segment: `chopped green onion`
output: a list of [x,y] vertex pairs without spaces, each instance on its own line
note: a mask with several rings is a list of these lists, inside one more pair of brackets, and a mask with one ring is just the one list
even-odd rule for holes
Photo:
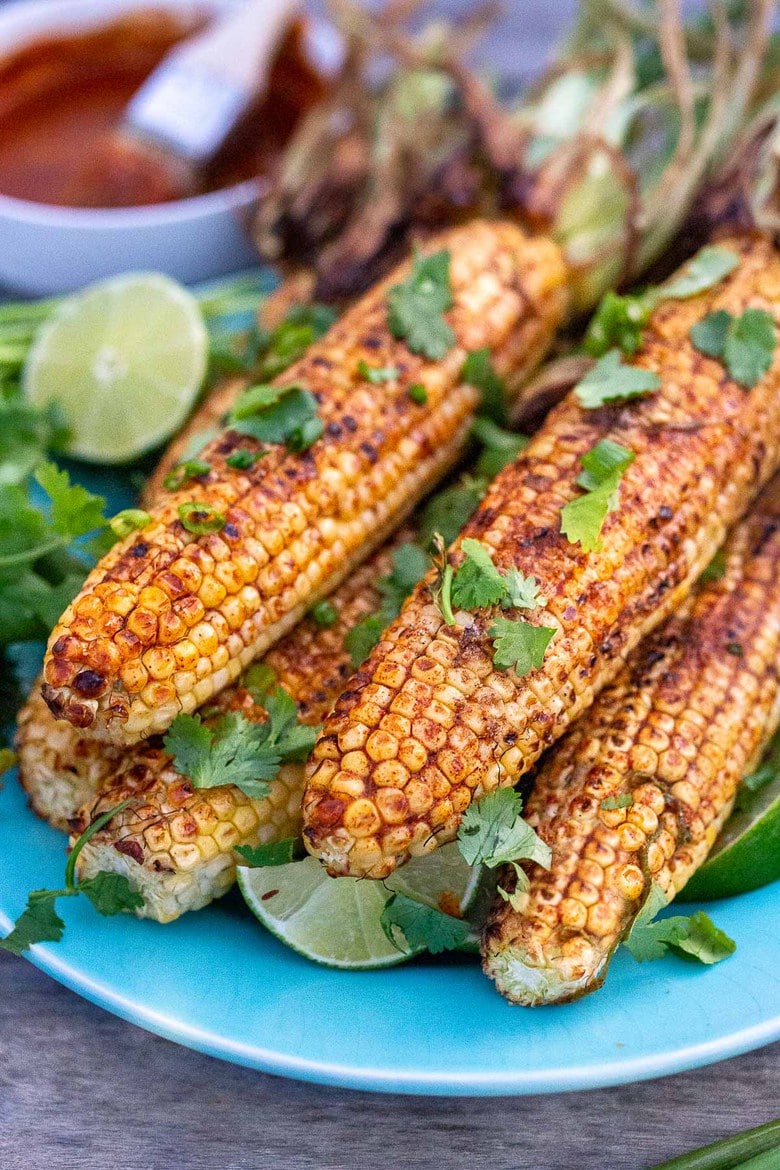
[[208,504],[191,501],[179,505],[178,512],[181,522],[186,530],[197,535],[203,535],[221,530],[226,522],[224,515]]

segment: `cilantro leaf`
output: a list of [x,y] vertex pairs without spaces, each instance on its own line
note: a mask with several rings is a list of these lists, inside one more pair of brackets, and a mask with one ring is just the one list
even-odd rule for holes
[[416,255],[409,278],[388,290],[388,326],[394,337],[405,340],[410,351],[433,360],[441,360],[455,343],[455,334],[443,315],[453,304],[450,276],[450,254],[446,249],[429,256]]
[[400,372],[397,366],[385,367],[375,367],[369,366],[365,360],[361,359],[358,363],[357,369],[360,376],[372,384],[377,385],[397,379]]
[[433,538],[434,533],[438,532],[447,546],[452,543],[476,510],[484,494],[485,485],[483,479],[466,478],[434,495],[424,507],[418,530],[418,538],[421,546],[426,549]]
[[378,611],[368,615],[348,631],[345,640],[345,647],[349,651],[353,665],[357,668],[364,662],[388,626],[400,612],[403,603],[419,581],[423,578],[428,568],[428,558],[423,548],[408,541],[393,552],[393,572],[377,582],[377,588],[382,598],[382,605]]
[[702,572],[699,579],[700,583],[704,583],[713,582],[724,578],[727,570],[727,558],[724,550],[720,549],[715,554],[709,564]]
[[524,608],[531,609],[546,605],[546,600],[539,592],[538,585],[534,576],[526,576],[518,570],[512,569],[505,573],[506,595],[502,601],[503,608]]
[[596,409],[609,402],[624,401],[656,391],[661,387],[660,377],[651,371],[623,364],[619,350],[613,349],[606,353],[596,364],[575,386],[574,391],[581,405],[587,409]]
[[104,498],[95,495],[79,484],[72,484],[68,473],[51,462],[40,464],[34,477],[51,499],[51,527],[56,534],[70,541],[105,525],[103,512],[106,502]]
[[[463,857],[471,865],[481,864],[491,868],[524,860],[535,862],[548,869],[553,856],[550,847],[540,839],[534,830],[522,817],[523,800],[513,788],[499,788],[469,806],[464,813],[458,832],[458,846]],[[518,882],[525,883],[525,875],[519,870]]]
[[396,893],[389,898],[382,912],[380,920],[383,929],[390,942],[401,951],[414,951],[424,948],[434,955],[449,950],[464,949],[472,939],[468,923],[414,900],[403,894]]
[[268,719],[263,723],[254,723],[237,712],[230,712],[217,719],[212,726],[206,726],[199,716],[183,714],[176,717],[163,741],[165,748],[171,755],[177,770],[190,779],[197,789],[233,784],[253,799],[264,799],[269,793],[267,781],[275,777],[284,761],[305,759],[314,743],[318,729],[299,724],[297,705],[281,687],[262,696]]
[[80,880],[77,887],[78,891],[84,893],[97,911],[104,916],[112,916],[124,911],[139,909],[145,904],[140,892],[133,889],[128,879],[124,874],[100,871],[91,877]]
[[199,775],[203,760],[208,758],[213,738],[211,733],[198,716],[187,714],[180,714],[173,721],[164,738],[165,749],[172,757],[177,770],[183,775],[194,780]]
[[607,811],[619,810],[633,806],[633,796],[629,793],[621,793],[603,799],[600,803],[600,808]]
[[530,441],[527,436],[501,428],[489,418],[477,417],[472,426],[472,434],[482,443],[484,448],[477,461],[476,470],[478,475],[486,480],[492,479],[506,466],[514,462],[518,456],[528,445]]
[[353,666],[357,669],[368,657],[373,649],[379,642],[389,623],[383,613],[379,611],[366,617],[349,630],[345,637],[345,647],[349,653]]
[[257,353],[254,357],[257,377],[270,381],[302,356],[311,344],[326,333],[338,316],[331,308],[317,303],[308,306],[300,305],[293,306],[279,325],[270,333],[261,338]]
[[731,325],[724,345],[723,356],[725,365],[733,379],[739,384],[749,389],[756,385],[769,369],[772,363],[776,342],[774,317],[764,309],[748,308]]
[[481,403],[479,414],[497,424],[502,425],[507,421],[506,392],[504,379],[500,377],[494,368],[489,347],[485,347],[468,354],[461,373],[462,381],[480,391]]
[[752,389],[769,369],[772,363],[776,344],[776,334],[774,317],[764,309],[748,308],[738,318],[723,310],[711,313],[691,328],[689,336],[695,348],[706,355],[722,361],[731,378],[746,389]]
[[318,413],[318,404],[311,392],[295,383],[288,386],[257,385],[246,390],[235,405],[228,418],[228,427],[237,433],[245,434],[265,443],[284,444],[296,451],[305,451],[322,433],[324,428]]
[[58,450],[62,448],[67,437],[67,431],[53,403],[40,411],[17,395],[7,397],[0,395],[0,484],[23,484],[28,476],[41,461],[47,449]]
[[235,847],[234,852],[238,853],[245,861],[248,866],[253,867],[275,866],[287,864],[294,861],[297,839],[290,837],[279,841],[251,846],[247,845]]
[[262,798],[268,795],[268,786],[265,781],[274,777],[281,765],[281,756],[265,743],[269,735],[265,725],[254,724],[238,713],[232,712],[221,717],[211,729],[202,724],[199,717],[185,714],[177,716],[163,741],[166,749],[172,756],[177,770],[190,779],[197,789],[233,784],[252,798]]
[[686,299],[708,290],[716,285],[735,269],[739,262],[739,257],[734,251],[720,246],[710,245],[702,248],[684,267],[683,272],[661,287],[659,294],[662,299]]
[[456,607],[468,610],[491,606],[505,599],[507,591],[507,584],[503,575],[496,567],[488,550],[476,540],[466,537],[461,546],[466,558],[454,574],[451,593],[452,602]]
[[710,964],[720,961],[735,951],[736,945],[725,933],[719,930],[704,912],[699,911],[689,916],[679,915],[656,920],[656,916],[667,903],[665,892],[654,882],[642,907],[624,941],[626,947],[638,962],[649,961],[663,957],[669,949],[679,954]]
[[523,677],[542,666],[548,645],[556,632],[556,628],[538,627],[526,622],[499,617],[493,622],[488,633],[494,644],[494,663],[497,668],[504,670],[514,668],[519,677]]
[[585,495],[576,498],[565,505],[561,512],[561,531],[571,543],[579,543],[584,551],[598,550],[601,546],[600,534],[606,515],[617,507],[619,483],[624,472],[635,459],[634,453],[611,440],[602,440],[583,456],[581,461],[583,469],[575,482],[586,491]]
[[52,891],[44,889],[30,892],[25,909],[16,921],[12,930],[4,939],[0,939],[0,948],[19,956],[34,943],[51,941],[55,942],[61,939],[65,924],[55,910],[56,898],[67,891]]
[[583,345],[585,352],[594,357],[601,357],[614,347],[632,357],[641,346],[643,329],[648,323],[652,312],[659,302],[668,299],[687,299],[715,286],[736,267],[740,259],[733,251],[717,246],[706,246],[688,263],[681,274],[659,288],[650,288],[640,295],[620,295],[611,291],[605,294],[588,326]]
[[692,343],[699,352],[711,357],[720,358],[723,354],[726,338],[733,319],[732,315],[724,310],[719,310],[710,313],[692,327],[689,335]]
[[616,348],[628,356],[633,356],[639,349],[642,339],[642,331],[648,322],[656,300],[651,296],[621,295],[610,291],[605,294],[588,326],[583,343],[584,352],[595,358],[601,357]]

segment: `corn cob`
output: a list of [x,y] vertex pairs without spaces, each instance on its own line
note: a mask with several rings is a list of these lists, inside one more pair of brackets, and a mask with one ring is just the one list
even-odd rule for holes
[[[180,711],[192,711],[238,677],[242,669],[293,626],[315,599],[334,589],[409,511],[425,491],[451,466],[464,446],[478,403],[478,390],[459,381],[467,351],[488,347],[498,372],[537,365],[565,311],[565,271],[559,249],[549,241],[529,239],[514,225],[475,223],[443,235],[436,245],[451,248],[454,307],[447,316],[457,342],[442,361],[436,365],[414,356],[386,327],[386,293],[408,271],[403,268],[358,304],[283,377],[283,384],[305,384],[315,395],[326,434],[302,457],[275,445],[247,472],[231,470],[225,460],[237,446],[255,447],[254,441],[230,431],[206,447],[201,456],[213,466],[197,487],[173,492],[143,531],[122,541],[101,561],[52,633],[44,665],[44,696],[52,712],[99,739],[130,743],[165,729]],[[222,532],[196,536],[184,529],[177,508],[194,500],[227,516]],[[400,377],[377,388],[360,380],[359,360],[401,369]],[[427,386],[427,404],[414,403],[407,392],[418,381]]]
[[[753,766],[780,719],[777,661],[780,650],[780,481],[776,478],[728,541],[726,576],[702,587],[686,615],[675,616],[638,649],[625,670],[539,768],[526,817],[553,851],[550,870],[529,866],[530,889],[521,894],[522,910],[497,900],[482,942],[485,971],[511,1001],[527,1005],[564,1001],[598,988],[614,950],[632,923],[655,881],[670,901],[705,858],[730,811],[739,781]],[[514,871],[501,877],[507,888],[514,889]],[[629,807],[613,807],[621,796]]]
[[[493,666],[489,611],[456,614],[456,624],[448,627],[432,598],[433,575],[419,585],[329,715],[311,757],[304,806],[304,841],[331,873],[383,878],[411,855],[423,854],[454,835],[461,816],[472,799],[501,785],[512,785],[593,701],[596,693],[616,676],[630,650],[680,603],[733,524],[777,466],[780,416],[780,362],[776,351],[770,372],[748,393],[730,379],[721,364],[697,352],[689,341],[689,328],[713,309],[740,313],[746,306],[763,307],[777,317],[780,306],[780,258],[768,238],[747,235],[723,242],[741,256],[736,271],[716,288],[687,302],[666,301],[654,313],[636,366],[659,374],[662,388],[642,401],[584,411],[574,393],[554,410],[518,461],[498,476],[463,535],[480,539],[500,569],[515,568],[536,578],[548,607],[530,612],[529,621],[557,629],[541,668],[522,678]],[[605,519],[601,551],[585,553],[559,533],[561,507],[578,494],[575,481],[583,454],[609,436],[636,454],[621,483],[619,507]]]
[[[285,763],[271,784],[268,798],[252,799],[233,786],[197,790],[177,770],[157,739],[124,750],[117,762],[117,749],[94,743],[88,749],[99,749],[104,771],[101,786],[89,793],[71,827],[78,834],[97,816],[129,798],[134,801],[87,842],[79,857],[78,870],[81,877],[103,871],[124,873],[145,900],[139,915],[167,923],[186,911],[197,909],[225,893],[235,879],[236,858],[233,852],[236,845],[266,843],[300,835],[304,764]],[[311,726],[320,723],[353,667],[344,641],[348,630],[380,605],[375,581],[391,568],[391,547],[386,545],[333,594],[330,600],[338,614],[337,622],[325,630],[308,617],[264,656],[263,662],[298,705],[300,721]],[[252,720],[263,720],[264,712],[241,685],[223,690],[206,722],[227,711],[239,711]],[[403,529],[397,540],[412,535]]]

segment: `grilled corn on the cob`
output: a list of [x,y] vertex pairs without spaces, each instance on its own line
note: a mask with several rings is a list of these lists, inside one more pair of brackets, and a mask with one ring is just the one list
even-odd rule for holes
[[[533,368],[550,342],[566,308],[565,271],[560,252],[550,241],[530,239],[512,224],[478,222],[445,234],[436,245],[450,248],[453,307],[447,315],[456,343],[437,365],[413,355],[387,328],[387,289],[407,273],[404,268],[356,305],[278,381],[304,385],[315,395],[325,434],[302,456],[276,444],[248,471],[233,470],[225,461],[237,446],[255,448],[255,441],[230,431],[206,447],[202,456],[213,468],[194,485],[172,493],[143,531],[123,541],[101,561],[52,633],[44,665],[44,696],[52,711],[97,738],[129,743],[165,729],[179,712],[194,710],[239,676],[242,669],[293,626],[313,601],[338,585],[459,456],[478,405],[479,391],[460,380],[466,352],[487,347],[499,372],[524,365]],[[227,519],[221,531],[196,536],[182,525],[177,508],[195,502],[215,510]],[[399,369],[399,376],[377,387],[360,374],[359,362]],[[426,402],[414,402],[408,391],[417,382],[427,387]]]
[[[199,790],[178,773],[157,739],[125,749],[117,762],[117,749],[94,743],[88,747],[101,749],[104,772],[96,800],[93,788],[71,826],[79,833],[97,816],[131,797],[133,801],[85,844],[78,861],[79,876],[89,876],[99,871],[122,872],[145,900],[140,915],[167,922],[224,894],[234,881],[236,860],[233,850],[236,845],[266,843],[300,835],[304,764],[286,763],[270,783],[270,795],[262,800],[251,798],[232,785]],[[320,723],[353,667],[345,643],[346,632],[381,603],[375,582],[391,568],[391,552],[388,545],[354,573],[330,598],[338,619],[326,630],[308,617],[264,656],[263,662],[298,705],[300,722],[310,725]],[[262,720],[265,714],[241,685],[224,690],[214,704],[214,715],[237,710],[250,719]],[[28,749],[26,765],[28,771],[34,763]]]
[[[476,797],[501,785],[514,784],[617,674],[630,650],[680,603],[733,524],[777,466],[780,444],[780,357],[750,393],[730,378],[720,363],[696,351],[688,331],[710,311],[723,309],[739,315],[749,305],[780,315],[780,259],[769,238],[746,236],[723,241],[740,256],[735,272],[714,289],[687,301],[666,301],[654,312],[636,367],[658,373],[662,388],[642,401],[584,410],[574,393],[554,410],[518,461],[498,476],[463,535],[481,540],[500,570],[515,568],[537,580],[547,608],[528,611],[530,623],[556,628],[542,666],[525,677],[495,667],[489,633],[495,610],[456,614],[456,625],[448,626],[432,598],[433,576],[419,585],[336,705],[314,748],[304,806],[306,845],[333,873],[384,877],[412,854],[423,854],[454,835],[464,809]],[[601,551],[584,552],[560,533],[561,508],[580,493],[575,484],[582,456],[609,437],[636,454],[620,486],[619,506],[604,521]]]
[[[522,911],[498,900],[488,923],[483,943],[484,969],[510,1001],[528,1005],[568,1000],[599,987],[613,951],[632,923],[655,881],[670,901],[705,858],[732,807],[737,785],[757,759],[780,718],[778,667],[780,648],[780,480],[775,479],[728,541],[726,576],[702,586],[687,614],[674,617],[637,650],[626,668],[539,768],[526,817],[553,851],[550,870],[529,866],[530,888],[521,895]],[[512,890],[515,872],[501,876]]]

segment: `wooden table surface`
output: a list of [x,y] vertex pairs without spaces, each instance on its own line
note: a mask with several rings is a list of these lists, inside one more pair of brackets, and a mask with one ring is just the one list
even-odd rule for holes
[[[530,1098],[468,1099],[387,1096],[309,1086],[237,1068],[179,1047],[113,1017],[62,988],[22,960],[0,954],[0,1170],[213,1170],[353,1170],[388,1166],[432,1170],[644,1170],[659,1161],[780,1115],[780,1044],[700,1071],[609,1090]],[[573,0],[507,0],[507,16],[485,47],[485,56],[506,73],[528,73],[541,61],[553,36],[567,26]],[[464,10],[469,4],[447,0],[439,7]]]

